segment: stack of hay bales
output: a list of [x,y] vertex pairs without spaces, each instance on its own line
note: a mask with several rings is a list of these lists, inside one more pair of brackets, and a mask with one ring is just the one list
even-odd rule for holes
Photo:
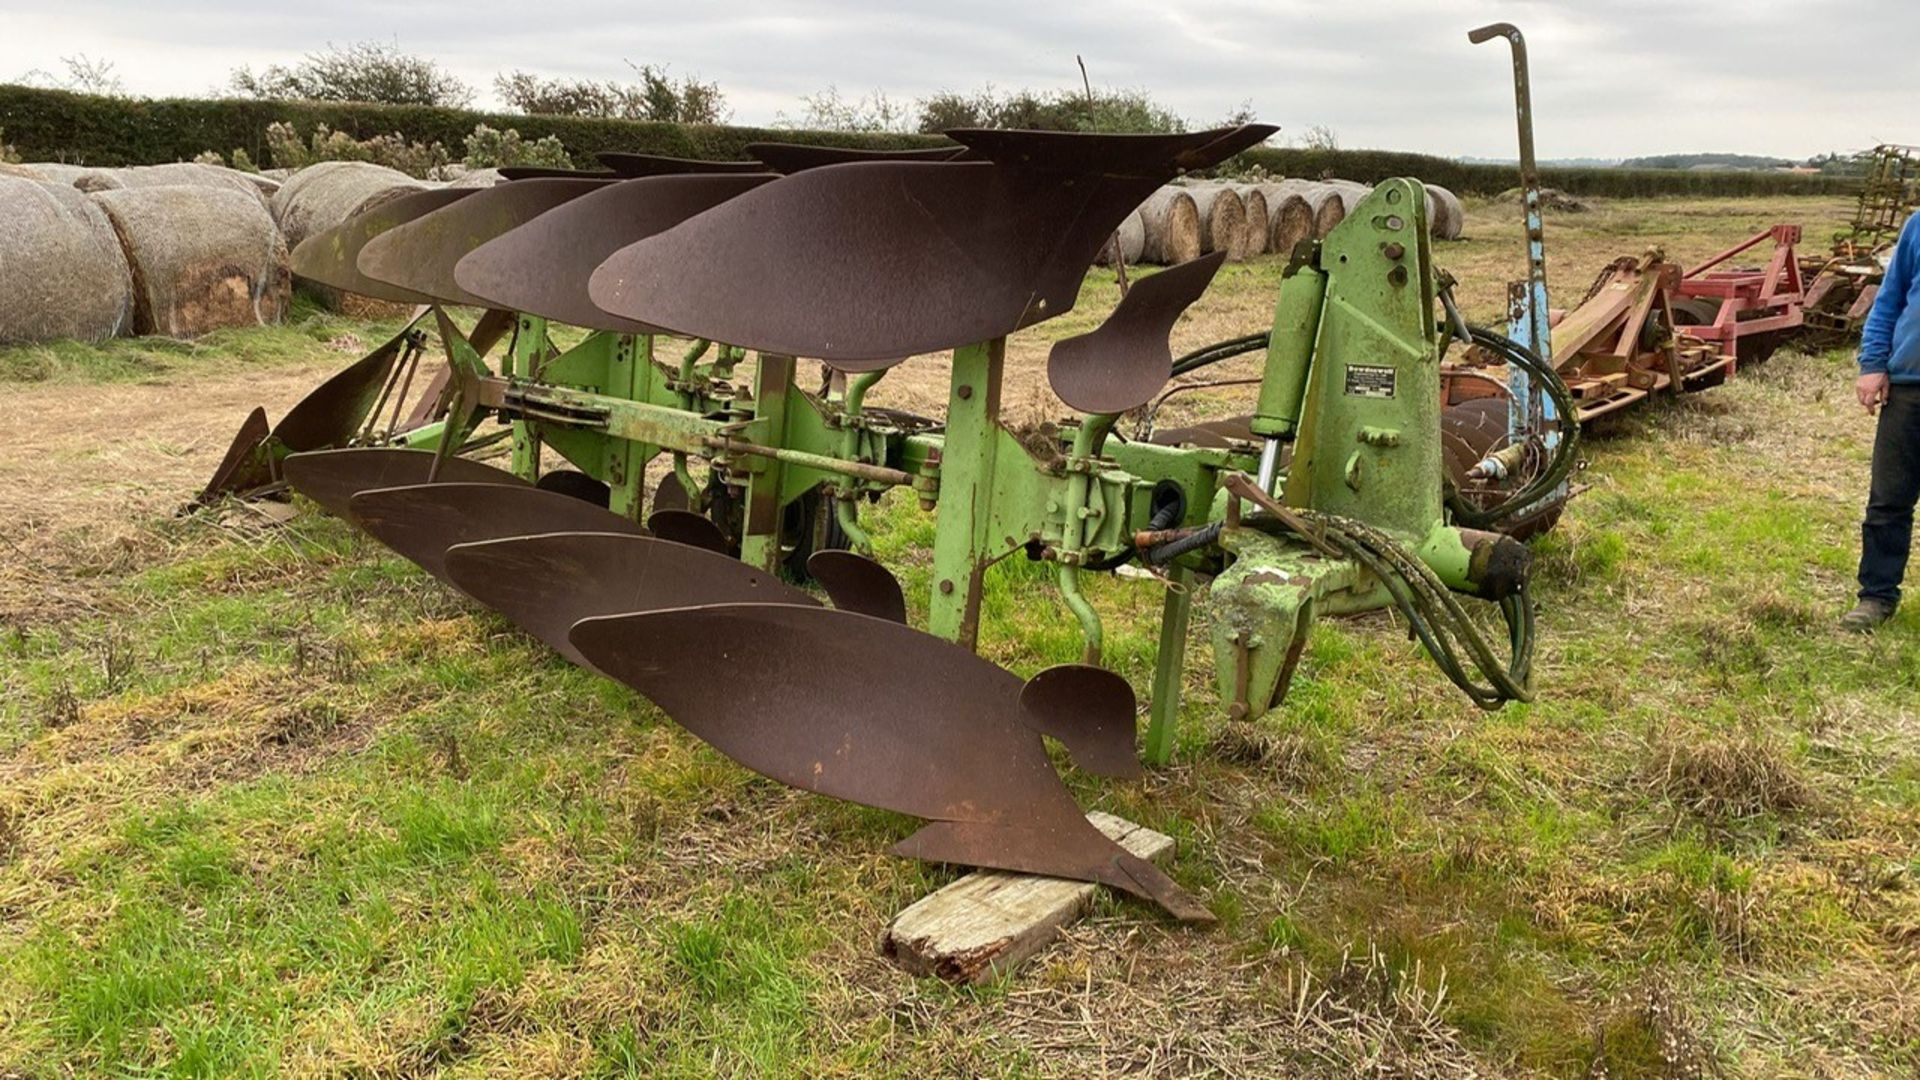
[[[1369,185],[1347,180],[1314,181],[1289,179],[1252,183],[1204,181],[1164,186],[1149,197],[1126,227],[1140,229],[1139,260],[1147,263],[1170,265],[1223,249],[1231,262],[1262,253],[1289,255],[1303,241],[1325,238],[1373,190]],[[1427,214],[1431,235],[1441,239],[1459,239],[1464,228],[1464,211],[1457,196],[1439,185],[1427,185]],[[1132,246],[1127,247],[1127,258],[1134,260]]]
[[268,209],[268,189],[246,174],[216,166],[181,163],[123,169],[92,169],[57,164],[8,168],[0,178],[0,315],[0,341],[19,342],[69,338],[95,341],[128,333],[192,337],[224,327],[272,323],[283,319],[292,289],[287,247]]
[[0,343],[32,342],[61,338],[98,341],[130,332],[132,320],[131,276],[128,263],[106,214],[85,195],[71,187],[15,175],[0,176],[0,278]]

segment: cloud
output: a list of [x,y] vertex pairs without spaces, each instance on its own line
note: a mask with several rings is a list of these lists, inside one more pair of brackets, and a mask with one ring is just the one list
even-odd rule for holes
[[764,124],[830,84],[850,99],[878,89],[900,102],[945,90],[1077,87],[1076,53],[1085,56],[1096,84],[1141,88],[1195,122],[1217,120],[1244,102],[1287,135],[1317,124],[1336,130],[1344,145],[1419,150],[1449,155],[1510,156],[1513,152],[1512,89],[1503,45],[1469,46],[1468,28],[1506,18],[1527,31],[1532,58],[1537,137],[1542,157],[1615,156],[1690,150],[1726,150],[1794,156],[1890,141],[1920,142],[1920,87],[1911,53],[1920,35],[1920,7],[1909,0],[1695,0],[1508,0],[1108,0],[1104,3],[740,0],[723,5],[597,0],[342,3],[264,8],[231,0],[73,0],[0,13],[10,30],[9,77],[77,53],[112,61],[133,93],[196,96],[222,87],[232,67],[290,61],[327,43],[379,38],[436,58],[490,99],[493,75],[514,68],[567,77],[624,78],[628,59],[719,82],[741,122]]

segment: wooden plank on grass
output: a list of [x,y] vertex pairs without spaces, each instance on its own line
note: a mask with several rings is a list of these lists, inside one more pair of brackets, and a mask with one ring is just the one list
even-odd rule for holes
[[[979,983],[1011,970],[1054,941],[1060,928],[1086,913],[1098,886],[1080,881],[998,871],[976,871],[925,897],[898,914],[881,937],[881,953],[912,974],[934,976],[953,983]],[[1161,863],[1171,853],[1175,844],[1170,837],[1111,814],[1095,811],[1087,819],[1136,856]]]

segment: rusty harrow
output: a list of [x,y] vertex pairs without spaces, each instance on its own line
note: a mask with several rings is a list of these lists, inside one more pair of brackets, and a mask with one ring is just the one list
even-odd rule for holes
[[[1121,779],[1141,775],[1136,691],[1102,659],[1102,620],[1083,595],[1083,578],[1135,561],[1167,585],[1144,747],[1150,763],[1171,757],[1191,599],[1206,581],[1220,692],[1235,717],[1254,718],[1281,703],[1315,616],[1395,606],[1447,674],[1484,707],[1527,695],[1532,639],[1526,550],[1510,538],[1453,524],[1444,503],[1439,314],[1422,190],[1412,181],[1383,182],[1333,234],[1297,255],[1279,292],[1250,442],[1181,446],[1115,437],[1115,420],[1155,399],[1173,372],[1167,332],[1220,266],[1214,255],[1139,280],[1099,328],[1055,344],[1046,369],[1056,395],[1079,414],[1044,448],[999,421],[1006,336],[1070,310],[1097,250],[1128,211],[1175,174],[1216,164],[1274,130],[1251,125],[1163,137],[955,130],[952,150],[902,155],[769,145],[748,165],[609,155],[602,174],[517,173],[499,188],[411,195],[307,240],[294,254],[297,273],[338,288],[426,306],[412,328],[315,391],[274,428],[256,412],[208,487],[208,498],[289,485],[579,664],[638,690],[676,722],[746,767],[802,789],[911,814],[928,822],[894,849],[905,856],[1100,882],[1154,901],[1184,920],[1210,917],[1196,898],[1090,826],[1049,760],[1048,739],[1085,772]],[[1014,553],[1046,562],[1083,635],[1083,658],[1022,679],[974,653],[988,568]],[[859,507],[897,487],[935,514],[932,584],[919,627],[894,576],[874,561]],[[936,422],[864,406],[871,387],[909,357],[951,352],[948,409]],[[446,353],[420,410],[403,413],[430,329]],[[1498,604],[1509,633],[1503,650],[1488,646],[1462,596]],[[495,437],[512,442],[508,470],[461,456]],[[826,390],[801,379],[801,358],[827,366]],[[486,311],[470,334],[447,315],[456,306]]]

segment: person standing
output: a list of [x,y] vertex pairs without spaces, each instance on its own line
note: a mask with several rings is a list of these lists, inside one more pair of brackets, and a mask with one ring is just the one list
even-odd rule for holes
[[1872,460],[1870,494],[1862,528],[1862,551],[1858,573],[1859,589],[1857,605],[1840,619],[1843,628],[1863,632],[1875,629],[1894,615],[1901,596],[1900,587],[1909,558],[1916,502],[1920,497],[1920,216],[1919,212],[1908,219],[1897,242],[1889,267],[1862,332],[1856,396],[1869,415],[1878,415]]

